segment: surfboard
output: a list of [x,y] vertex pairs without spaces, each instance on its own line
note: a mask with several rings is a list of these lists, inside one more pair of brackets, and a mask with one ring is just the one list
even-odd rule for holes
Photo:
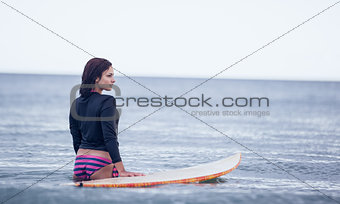
[[83,181],[74,183],[75,186],[82,187],[112,187],[116,188],[121,187],[145,187],[164,184],[183,183],[191,183],[200,182],[216,178],[226,174],[232,171],[237,168],[240,163],[241,159],[241,152],[234,155],[224,159],[191,167],[184,168],[171,170],[149,174],[145,176],[131,177],[122,177]]

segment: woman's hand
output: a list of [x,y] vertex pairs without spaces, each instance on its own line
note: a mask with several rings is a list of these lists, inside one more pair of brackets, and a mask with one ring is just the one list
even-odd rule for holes
[[132,172],[125,171],[121,171],[120,173],[119,171],[119,176],[122,177],[131,177],[140,176],[144,176],[146,175],[142,173]]
[[114,164],[114,165],[117,169],[120,177],[130,177],[141,176],[145,176],[145,174],[141,173],[131,172],[125,171],[125,169],[122,161],[115,163]]

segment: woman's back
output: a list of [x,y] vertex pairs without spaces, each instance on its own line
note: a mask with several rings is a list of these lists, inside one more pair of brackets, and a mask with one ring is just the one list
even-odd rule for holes
[[[103,133],[103,127],[105,133],[108,129],[109,136],[114,137],[114,139],[117,139],[117,130],[119,119],[119,114],[115,107],[115,101],[113,96],[105,95],[100,94],[94,91],[89,97],[80,97],[76,99],[74,106],[72,106],[78,115],[70,114],[70,124],[74,123],[73,124],[78,127],[79,130],[82,135],[81,143],[79,148],[88,149],[100,150],[107,151],[105,144],[105,139]],[[103,116],[104,113],[107,116]],[[81,119],[79,120],[73,120],[75,119]],[[112,127],[114,128],[112,131]]]

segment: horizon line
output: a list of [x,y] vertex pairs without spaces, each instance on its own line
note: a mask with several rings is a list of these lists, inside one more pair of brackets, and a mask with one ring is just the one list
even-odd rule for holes
[[[262,77],[264,78],[258,77],[260,78],[234,77],[218,77],[211,79],[214,80],[243,80],[264,81],[290,81],[311,82],[340,82],[340,79],[311,79],[291,78],[292,79],[284,78],[270,78]],[[129,77],[144,78],[169,78],[190,79],[206,79],[210,77],[194,76],[163,76],[157,75],[159,76],[147,75],[128,75]],[[81,74],[74,74],[46,73],[27,73],[7,72],[0,72],[0,75],[26,75],[57,76],[80,76],[81,78]],[[123,78],[127,78],[126,76],[122,75],[121,76],[117,76],[115,77]]]

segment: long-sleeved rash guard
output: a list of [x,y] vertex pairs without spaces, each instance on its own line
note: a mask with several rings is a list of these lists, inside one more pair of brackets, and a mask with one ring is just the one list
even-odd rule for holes
[[[111,158],[113,163],[120,162],[121,159],[118,146],[119,146],[117,139],[118,130],[119,114],[116,108],[116,102],[114,96],[104,95],[100,94],[96,92],[92,92],[90,96],[86,97],[78,97],[73,103],[71,107],[69,118],[70,131],[73,138],[73,144],[76,154],[79,148],[88,149],[101,150],[109,152]],[[77,118],[72,111],[73,108],[79,116],[84,118],[77,120]],[[114,118],[109,120],[101,120],[101,118],[110,118],[108,117]],[[96,117],[94,120],[88,120],[89,117],[93,118]]]

